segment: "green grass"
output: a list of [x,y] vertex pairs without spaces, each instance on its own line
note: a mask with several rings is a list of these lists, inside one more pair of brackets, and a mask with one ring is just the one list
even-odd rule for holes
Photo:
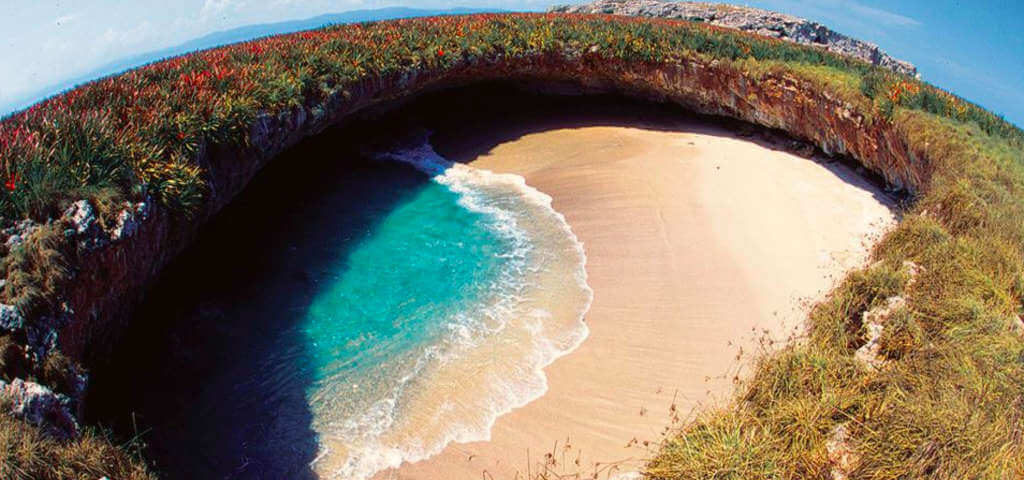
[[115,445],[107,436],[88,430],[78,439],[67,442],[59,442],[45,435],[38,429],[5,415],[0,415],[0,478],[7,480],[96,480],[103,477],[120,480],[151,480],[155,478],[138,459],[127,453],[131,448]]
[[[184,220],[204,205],[209,189],[196,154],[208,145],[240,149],[250,143],[249,127],[260,115],[287,112],[337,95],[344,99],[363,82],[422,72],[444,73],[458,66],[556,55],[601,64],[669,65],[691,61],[717,61],[753,80],[783,74],[841,98],[872,123],[890,127],[932,171],[900,225],[873,250],[874,265],[852,274],[809,314],[807,337],[761,359],[754,373],[728,407],[706,413],[670,436],[647,468],[652,479],[829,478],[831,467],[826,444],[834,428],[845,424],[859,460],[850,473],[852,478],[1024,478],[1022,399],[1024,388],[1024,343],[1011,327],[1024,310],[1024,132],[983,109],[929,85],[817,49],[686,22],[585,16],[482,15],[412,20],[327,28],[239,44],[165,61],[84,86],[0,121],[0,225],[28,217],[43,221],[58,214],[71,201],[87,198],[109,219],[123,201],[150,198]],[[0,450],[5,456],[0,477],[93,478],[111,471],[111,478],[145,478],[144,469],[99,436],[59,445],[30,428],[0,415]],[[51,223],[0,261],[6,281],[0,300],[17,306],[31,320],[58,307],[53,300],[69,279],[76,251],[58,223]],[[889,363],[877,372],[855,361],[852,353],[865,342],[861,314],[897,294],[908,302],[888,319],[881,345]],[[0,337],[1,375],[22,374],[60,388],[62,363],[29,366],[18,360],[19,338]],[[921,272],[911,281],[906,261],[920,265]]]

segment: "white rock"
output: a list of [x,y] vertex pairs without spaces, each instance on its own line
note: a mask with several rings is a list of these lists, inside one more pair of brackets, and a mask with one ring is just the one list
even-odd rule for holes
[[64,213],[64,218],[70,222],[78,234],[82,235],[88,232],[96,223],[96,219],[95,212],[91,205],[85,200],[79,200],[71,205]]
[[795,43],[823,48],[837,54],[853,57],[906,75],[917,76],[917,70],[914,65],[891,57],[874,44],[849,37],[834,31],[819,23],[790,15],[755,8],[698,2],[648,0],[598,0],[588,4],[559,6],[551,8],[552,12],[575,13],[594,13],[649,17],[682,19],[707,23],[718,26],[751,32],[764,36],[777,38]]
[[24,326],[24,319],[16,307],[5,304],[0,304],[0,330],[14,331],[19,330]]
[[877,370],[885,364],[886,360],[881,354],[881,348],[880,341],[883,334],[886,322],[893,312],[906,306],[906,299],[901,296],[888,297],[885,304],[871,309],[863,314],[862,323],[867,332],[867,342],[855,352],[854,357],[870,369]]
[[111,239],[115,241],[121,239],[130,237],[135,235],[141,225],[149,216],[149,204],[146,202],[141,202],[134,204],[127,204],[124,210],[121,211],[118,217],[117,225],[111,233]]
[[72,438],[77,436],[79,427],[75,418],[70,412],[71,400],[66,396],[55,393],[48,388],[33,382],[27,382],[20,379],[15,379],[9,384],[0,383],[0,396],[10,407],[9,413],[33,425],[41,427],[48,432],[60,438]]
[[850,441],[849,434],[846,424],[840,424],[833,429],[831,434],[826,443],[826,447],[830,463],[832,464],[831,475],[832,480],[847,480],[850,471],[852,471],[859,459]]

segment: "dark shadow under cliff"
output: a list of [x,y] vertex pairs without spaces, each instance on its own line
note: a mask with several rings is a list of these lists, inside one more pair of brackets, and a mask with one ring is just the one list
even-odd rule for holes
[[278,157],[238,198],[201,232],[199,240],[166,270],[125,333],[107,367],[95,370],[93,387],[87,401],[88,416],[125,437],[139,436],[148,446],[146,454],[167,478],[313,478],[309,465],[319,452],[306,393],[314,381],[313,362],[299,323],[322,283],[340,273],[325,266],[338,264],[378,220],[386,216],[396,204],[419,189],[427,178],[406,166],[367,160],[348,147],[340,132],[332,130]]

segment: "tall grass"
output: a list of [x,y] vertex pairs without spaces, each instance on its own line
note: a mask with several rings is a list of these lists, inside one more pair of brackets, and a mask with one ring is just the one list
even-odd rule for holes
[[138,459],[127,453],[128,449],[114,444],[107,436],[88,430],[78,439],[66,442],[57,441],[43,434],[39,429],[5,415],[0,415],[0,478],[7,480],[95,480],[102,478],[125,480],[151,480],[155,478]]
[[27,217],[45,219],[69,201],[101,194],[137,198],[149,195],[177,211],[187,212],[200,204],[205,187],[194,158],[200,144],[246,144],[249,125],[261,114],[311,104],[334,93],[343,92],[364,80],[402,72],[444,68],[481,58],[526,57],[549,52],[580,52],[594,48],[597,56],[639,62],[670,62],[697,57],[724,60],[824,67],[863,79],[863,92],[868,99],[878,99],[888,116],[897,105],[979,125],[988,134],[1010,139],[1019,145],[1024,135],[1010,124],[948,93],[861,62],[822,50],[710,26],[677,21],[546,15],[480,15],[435,18],[331,27],[223,47],[167,60],[79,87],[0,121],[0,172],[6,188],[0,189],[0,217],[8,219]]

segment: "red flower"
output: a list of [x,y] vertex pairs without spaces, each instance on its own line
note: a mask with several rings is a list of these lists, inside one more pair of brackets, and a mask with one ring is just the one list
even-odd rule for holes
[[437,56],[439,57],[443,57],[444,56],[444,52],[443,49],[439,48],[437,52]]
[[7,190],[12,192],[16,189],[20,176],[12,173],[9,178],[4,185]]

